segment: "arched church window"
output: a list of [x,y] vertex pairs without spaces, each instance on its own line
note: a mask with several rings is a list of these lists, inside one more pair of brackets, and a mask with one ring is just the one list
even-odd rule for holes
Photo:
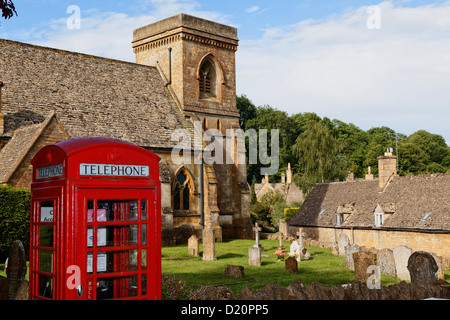
[[175,178],[173,194],[174,204],[174,210],[190,210],[190,192],[191,194],[190,185],[191,181],[187,173],[181,170]]
[[208,58],[203,63],[200,68],[199,80],[199,84],[200,98],[203,99],[214,97],[217,97],[217,73],[213,64]]

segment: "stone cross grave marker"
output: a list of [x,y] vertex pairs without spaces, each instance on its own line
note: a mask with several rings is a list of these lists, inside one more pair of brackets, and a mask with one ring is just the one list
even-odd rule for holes
[[299,228],[299,231],[297,232],[299,247],[300,245],[300,251],[304,248],[303,237],[302,232]]
[[253,246],[248,248],[248,258],[249,258],[248,262],[250,266],[261,266],[261,256],[262,248]]
[[253,231],[255,232],[255,245],[254,243],[253,247],[257,247],[262,249],[262,251],[264,250],[262,246],[259,241],[260,241],[260,236],[259,232],[263,230],[260,228],[258,223],[255,223],[255,227],[253,227]]
[[275,254],[282,254],[282,253],[286,254],[287,252],[288,251],[284,248],[283,243],[283,236],[282,232],[279,232],[278,239],[279,237],[279,246],[276,251]]

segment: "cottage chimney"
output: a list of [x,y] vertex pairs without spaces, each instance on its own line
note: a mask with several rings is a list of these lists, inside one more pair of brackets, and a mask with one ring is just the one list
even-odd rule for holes
[[391,177],[396,176],[397,174],[396,170],[397,162],[397,157],[392,154],[393,151],[390,147],[383,156],[378,157],[379,184],[379,192],[383,191],[385,188]]
[[2,111],[2,92],[3,82],[0,81],[0,136],[4,134],[4,117]]
[[289,162],[288,164],[288,168],[286,174],[286,179],[287,184],[291,184],[292,182],[292,175],[291,166]]

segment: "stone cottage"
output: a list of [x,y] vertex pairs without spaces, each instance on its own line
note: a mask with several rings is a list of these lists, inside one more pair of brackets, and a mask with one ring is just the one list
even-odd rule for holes
[[292,172],[291,167],[289,162],[286,174],[282,172],[281,178],[281,182],[277,183],[270,183],[267,173],[260,183],[255,183],[255,193],[258,200],[265,195],[272,191],[281,193],[286,201],[287,205],[293,202],[303,202],[303,192],[298,187],[292,180]]
[[[245,150],[233,134],[235,129],[239,129],[239,114],[236,107],[235,53],[238,46],[237,29],[184,14],[180,14],[135,30],[133,34],[132,48],[136,55],[136,63],[131,63],[0,39],[0,149],[0,184],[29,188],[32,179],[30,161],[39,149],[46,145],[71,138],[90,136],[110,137],[133,143],[160,155],[160,177],[162,185],[162,241],[166,244],[186,242],[190,236],[201,232],[200,217],[203,212],[204,224],[213,226],[217,242],[224,238],[250,238],[252,234],[250,214],[250,189],[246,179],[246,166],[236,161],[227,161],[199,164],[199,156],[211,141],[220,138],[233,146],[234,154],[225,154],[233,159],[245,156]],[[181,146],[188,152],[181,162],[173,160],[172,150]],[[173,133],[178,131],[187,132],[190,143],[186,143]],[[209,129],[214,129],[213,134],[203,134]]]
[[450,174],[438,174],[414,176],[398,176],[396,172],[397,158],[388,152],[378,158],[379,172],[379,178],[375,179],[369,173],[364,180],[348,180],[344,182],[317,184],[310,193],[296,215],[289,223],[291,227],[301,228],[305,238],[318,241],[321,245],[331,247],[338,239],[341,234],[346,234],[351,244],[379,249],[393,249],[399,246],[407,246],[416,251],[422,251],[433,252],[446,258],[450,258]]

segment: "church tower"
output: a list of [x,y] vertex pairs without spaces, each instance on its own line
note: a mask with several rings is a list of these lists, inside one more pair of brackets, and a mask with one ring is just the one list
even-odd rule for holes
[[[252,237],[250,213],[250,189],[246,180],[245,146],[238,142],[233,130],[239,129],[239,113],[236,107],[236,78],[235,55],[239,42],[236,28],[184,14],[180,14],[134,30],[132,44],[137,63],[157,67],[170,93],[187,120],[193,123],[201,123],[201,131],[213,130],[212,136],[221,136],[225,147],[229,144],[233,144],[234,154],[227,154],[225,149],[223,163],[215,163],[203,171],[211,186],[214,180],[217,187],[207,189],[208,181],[205,182],[206,189],[217,195],[217,203],[210,208],[205,207],[205,211],[218,212],[215,219],[211,213],[212,225],[220,226],[224,237],[243,238]],[[211,137],[204,142],[208,144]]]
[[207,128],[217,128],[219,123],[222,129],[230,128],[233,121],[237,121],[239,117],[236,107],[236,91],[235,54],[238,46],[237,29],[232,27],[206,20],[184,14],[177,15],[135,30],[133,34],[133,46],[137,63],[158,67],[173,91],[182,109],[187,117],[197,114],[201,120],[206,119],[205,123]]

